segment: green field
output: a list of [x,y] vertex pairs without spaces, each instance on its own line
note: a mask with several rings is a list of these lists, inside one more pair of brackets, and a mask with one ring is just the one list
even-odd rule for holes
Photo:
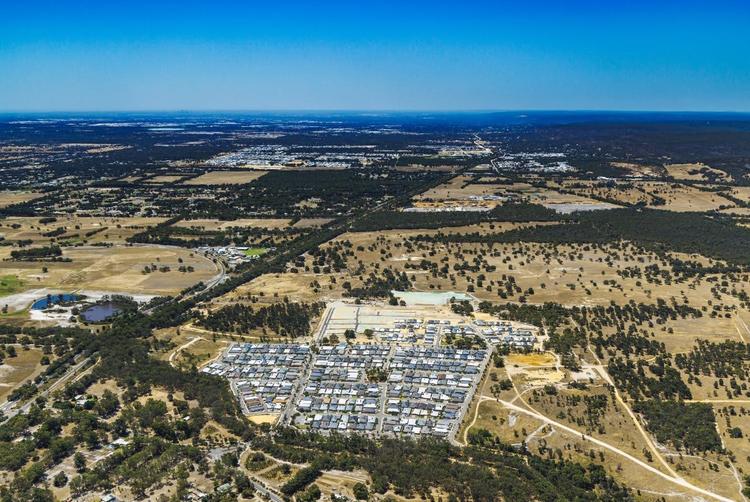
[[250,248],[246,250],[245,249],[244,254],[247,256],[259,256],[266,253],[268,249],[262,248]]
[[0,277],[0,297],[9,295],[17,292],[22,289],[23,285],[21,280],[17,276],[13,275],[5,275]]

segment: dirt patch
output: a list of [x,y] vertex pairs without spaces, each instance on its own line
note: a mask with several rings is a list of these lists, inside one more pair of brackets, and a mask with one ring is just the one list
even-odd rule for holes
[[267,171],[251,170],[243,170],[239,171],[211,171],[192,179],[186,181],[182,184],[189,185],[218,185],[241,184],[247,184],[265,175]]
[[38,192],[26,191],[0,191],[0,209],[11,205],[30,201],[41,197],[44,195]]

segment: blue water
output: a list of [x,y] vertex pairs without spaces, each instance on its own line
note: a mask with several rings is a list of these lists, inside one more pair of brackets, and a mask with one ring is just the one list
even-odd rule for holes
[[78,300],[78,296],[73,294],[60,294],[58,295],[51,295],[37,300],[31,305],[31,309],[36,310],[42,310],[48,308],[49,306],[61,303],[66,303],[73,302]]
[[99,322],[104,321],[121,312],[121,309],[114,303],[110,302],[92,306],[81,313],[81,314],[85,321],[90,322]]

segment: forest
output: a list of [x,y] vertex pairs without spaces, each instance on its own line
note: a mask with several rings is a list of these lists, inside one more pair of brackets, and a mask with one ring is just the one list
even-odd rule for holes
[[613,209],[605,211],[578,212],[567,218],[559,225],[546,225],[487,234],[471,233],[467,234],[439,233],[433,236],[420,236],[418,240],[430,242],[464,242],[489,243],[540,242],[558,244],[581,243],[614,243],[625,240],[656,252],[670,251],[688,253],[695,253],[739,265],[750,265],[750,229],[740,226],[721,216],[708,216],[701,213],[675,212],[647,209]]

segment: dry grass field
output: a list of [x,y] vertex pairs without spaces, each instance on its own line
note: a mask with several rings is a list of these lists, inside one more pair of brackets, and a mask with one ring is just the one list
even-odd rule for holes
[[144,180],[144,183],[159,184],[165,184],[174,183],[184,178],[184,175],[161,175],[155,176]]
[[249,183],[257,179],[266,174],[266,171],[250,170],[241,170],[239,171],[210,171],[197,177],[185,181],[183,184],[188,185],[223,185],[244,184]]
[[580,180],[563,180],[560,182],[551,182],[547,185],[553,188],[559,188],[583,196],[596,197],[628,205],[631,204],[638,204],[649,205],[653,203],[654,198],[638,188],[638,182],[632,181],[622,181],[614,182],[606,181]]
[[750,187],[746,186],[736,186],[730,188],[728,192],[732,196],[736,198],[740,199],[746,202],[750,203]]
[[24,349],[19,346],[17,346],[17,357],[6,358],[0,366],[0,402],[4,402],[10,392],[15,388],[36,376],[43,370],[44,366],[40,365],[40,360],[43,354],[41,349],[34,348]]
[[[71,291],[78,289],[149,295],[160,295],[175,294],[187,287],[215,276],[219,271],[217,265],[201,254],[187,249],[145,245],[104,247],[87,246],[64,248],[63,256],[71,262],[28,262],[8,260],[10,253],[8,248],[0,248],[0,275],[17,275],[29,289],[46,288]],[[167,266],[171,269],[165,272],[157,271],[146,274],[142,271],[148,265]],[[179,272],[179,266],[193,266],[194,272]]]
[[[214,301],[221,304],[234,302],[237,298],[256,296],[261,303],[276,301],[280,298],[287,297],[294,301],[316,301],[316,299],[340,299],[344,293],[342,286],[343,282],[350,281],[355,287],[361,284],[360,276],[350,273],[356,268],[353,262],[348,269],[340,272],[324,273],[315,273],[310,270],[300,270],[296,273],[290,272],[266,274],[240,286]],[[324,247],[343,240],[350,240],[355,246],[362,245],[366,248],[370,246],[380,237],[386,238],[389,242],[402,242],[404,238],[421,234],[428,235],[436,235],[440,230],[392,230],[388,231],[360,233],[347,233],[323,245]],[[527,224],[503,223],[482,224],[451,228],[457,232],[488,232],[501,231],[528,226]],[[365,249],[357,254],[359,260],[371,266],[380,262],[380,253],[376,250]],[[421,260],[421,256],[400,255],[389,259],[402,267],[408,263]]]
[[644,182],[637,185],[640,189],[649,195],[658,197],[665,200],[665,204],[656,206],[652,202],[650,205],[659,209],[675,211],[696,211],[700,212],[716,210],[723,206],[728,207],[735,206],[732,202],[716,193],[704,191],[694,187],[677,183],[657,182]]
[[39,218],[25,217],[11,217],[0,219],[0,235],[9,240],[29,240],[36,244],[50,242],[52,238],[43,235],[52,231],[62,227],[66,232],[54,238],[57,242],[68,242],[72,244],[89,243],[124,243],[126,239],[166,220],[166,218],[154,217],[83,217],[71,215],[56,216],[56,221],[41,224]]
[[29,201],[42,197],[42,193],[30,191],[10,191],[2,190],[0,193],[0,209],[11,205]]
[[461,175],[453,178],[447,182],[418,195],[414,197],[414,201],[427,200],[439,201],[452,200],[467,200],[473,196],[499,195],[502,190],[503,185],[470,184],[472,176]]
[[626,172],[626,176],[638,178],[643,177],[656,177],[660,176],[664,173],[664,169],[658,166],[642,165],[642,164],[623,162],[612,162],[611,166]]
[[266,219],[260,218],[242,218],[244,219],[228,220],[198,219],[181,220],[172,225],[176,227],[195,228],[209,230],[224,230],[235,227],[252,228],[262,228],[275,229],[288,227],[291,220],[279,218],[270,218]]
[[700,181],[711,181],[714,179],[718,181],[729,182],[733,181],[733,177],[721,170],[712,168],[702,163],[692,163],[690,164],[668,164],[664,166],[668,176],[677,180]]
[[[584,196],[573,195],[559,192],[553,189],[536,186],[523,182],[517,182],[506,184],[471,183],[473,177],[462,175],[453,178],[445,183],[414,197],[414,206],[428,203],[467,202],[477,197],[490,196],[498,196],[513,200],[519,200],[541,204],[598,204],[599,202]],[[492,206],[498,203],[495,201],[483,201]]]
[[[541,243],[513,243],[490,246],[485,244],[420,242],[408,249],[403,243],[417,234],[434,235],[438,231],[412,230],[358,233],[347,233],[321,247],[326,248],[345,243],[360,251],[347,258],[347,269],[340,272],[313,273],[312,262],[308,261],[304,270],[298,269],[298,274],[280,274],[266,282],[262,277],[244,286],[256,292],[267,286],[266,297],[270,292],[293,295],[306,288],[314,279],[321,283],[321,295],[331,295],[338,291],[342,279],[346,277],[354,284],[359,284],[359,278],[387,267],[396,272],[405,272],[412,281],[413,289],[419,291],[447,291],[470,292],[479,299],[502,301],[499,291],[511,275],[521,291],[510,295],[509,300],[524,296],[531,303],[557,302],[566,305],[607,305],[612,301],[619,303],[635,302],[655,303],[658,298],[686,298],[691,306],[702,306],[714,298],[715,276],[696,277],[681,285],[653,282],[632,276],[631,271],[640,270],[641,274],[649,266],[669,267],[667,259],[628,244],[596,245],[557,245]],[[503,231],[521,225],[505,224],[484,224],[451,229],[452,233]],[[480,286],[475,274],[454,270],[465,262],[472,263],[479,258],[483,263],[480,271],[485,278]],[[436,276],[418,266],[424,259],[448,268],[448,277]],[[712,263],[701,256],[670,253],[669,258]],[[740,303],[728,295],[720,295],[724,302],[734,306]],[[331,277],[338,278],[332,289],[328,288]],[[750,283],[737,284],[750,289]]]
[[332,221],[332,218],[301,218],[292,226],[295,228],[310,228],[319,227],[324,225]]

